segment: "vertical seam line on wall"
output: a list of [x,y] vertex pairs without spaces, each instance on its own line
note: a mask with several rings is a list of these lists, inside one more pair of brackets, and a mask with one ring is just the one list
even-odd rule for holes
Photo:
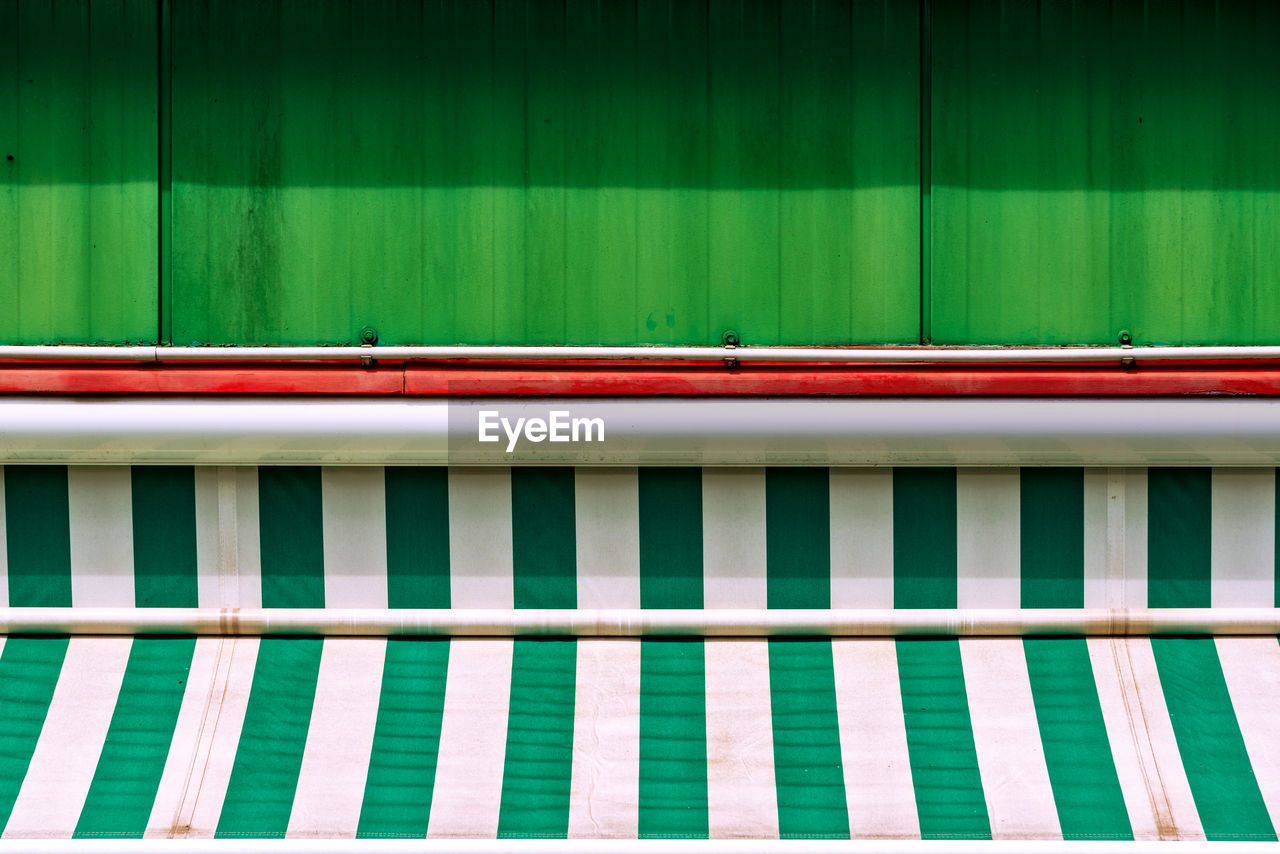
[[172,286],[170,265],[171,255],[171,174],[172,158],[171,95],[172,91],[171,14],[171,0],[159,0],[157,7],[157,55],[158,59],[157,78],[158,177],[157,270],[157,321],[156,344],[167,345],[172,343]]
[[919,89],[920,93],[919,131],[920,145],[920,218],[919,228],[920,246],[920,321],[919,342],[926,345],[931,343],[932,335],[931,296],[931,173],[932,45],[932,0],[921,0],[919,41],[920,49]]
[[[775,149],[776,213],[776,225],[778,236],[775,255],[776,278],[775,278],[777,298],[775,306],[774,327],[775,340],[783,340],[784,325],[782,320],[785,282],[783,269],[784,247],[784,214],[785,194],[783,188],[784,154],[784,136],[782,130],[783,117],[786,113],[784,78],[784,60],[786,45],[786,36],[783,31],[783,6],[778,3],[775,16],[775,30],[777,34],[777,110],[778,121],[774,128],[777,145]],[[807,295],[810,313],[808,319],[810,340],[817,341],[812,329],[817,320],[812,313],[815,293],[811,277]],[[810,24],[814,23],[811,16]]]

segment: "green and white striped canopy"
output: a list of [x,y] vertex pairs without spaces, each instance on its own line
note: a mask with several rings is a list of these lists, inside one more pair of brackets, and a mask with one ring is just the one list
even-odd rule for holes
[[[109,638],[8,638],[0,651],[0,822],[5,837],[450,838],[1274,839],[1280,808],[1280,643],[1275,638],[903,639],[629,639]],[[1274,469],[1027,469],[229,467],[4,466],[0,482],[0,606],[96,608],[756,609],[1273,607],[1277,599],[1277,481]]]
[[1277,601],[1275,469],[966,469],[714,468],[148,467],[8,465],[0,482],[5,512],[0,517],[0,606],[247,608],[1060,608],[1273,607]]
[[5,838],[182,837],[761,838],[1274,839],[1280,812],[1280,645],[1276,639],[612,640],[139,639],[9,638],[0,650],[0,823]]

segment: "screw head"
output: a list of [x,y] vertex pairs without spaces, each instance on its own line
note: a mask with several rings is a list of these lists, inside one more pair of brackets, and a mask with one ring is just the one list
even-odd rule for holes
[[1123,346],[1130,346],[1133,342],[1133,335],[1129,330],[1126,329],[1119,331],[1118,338],[1119,343]]
[[721,337],[722,345],[727,346],[738,346],[740,343],[740,338],[738,333],[732,329],[728,329],[723,332]]
[[377,343],[378,339],[378,334],[375,328],[368,326],[364,326],[359,333],[359,340],[362,345],[373,345]]

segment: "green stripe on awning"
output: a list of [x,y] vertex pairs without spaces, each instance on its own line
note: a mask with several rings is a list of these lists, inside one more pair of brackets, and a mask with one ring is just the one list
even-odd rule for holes
[[1148,471],[1148,606],[1154,608],[1210,607],[1211,602],[1211,473],[1209,469],[1173,469],[1153,468]]
[[361,837],[425,837],[432,799],[442,720],[450,644],[447,638],[388,639],[377,720],[357,835]]
[[645,608],[703,608],[702,472],[695,468],[643,468],[638,471],[640,588],[641,606]]
[[831,641],[774,639],[769,641],[769,671],[773,725],[773,742],[779,831],[782,838],[849,838],[849,828],[836,701]]
[[258,502],[261,550],[261,591],[263,607],[319,608],[325,606],[321,473],[318,467],[261,467],[258,473]]
[[218,838],[245,836],[272,838],[285,836],[310,721],[323,642],[317,639],[263,638],[260,643],[250,698],[234,766],[217,828]]
[[185,466],[138,466],[131,470],[135,588],[136,604],[140,607],[197,607],[199,603],[197,581],[197,531],[194,468]]
[[991,835],[968,711],[965,683],[958,642],[953,640],[901,640],[896,642],[906,731],[922,836],[927,839],[990,839]]
[[1094,683],[1094,677],[1085,639],[1025,639],[1023,644],[1044,753],[1063,837],[1068,840],[1107,839],[1132,839],[1132,831],[1117,776]]
[[514,468],[511,472],[514,604],[516,608],[573,608],[577,606],[574,472],[571,467]]
[[644,838],[705,838],[708,833],[707,754],[704,643],[699,640],[643,639],[641,643],[640,737],[639,778],[639,837]]
[[956,608],[958,595],[957,514],[956,473],[954,469],[898,468],[893,473],[893,548],[894,608]]
[[565,838],[568,829],[574,726],[577,642],[573,640],[542,640],[516,639],[514,643],[510,703],[501,804],[497,834],[499,838]]
[[7,823],[28,768],[56,686],[69,641],[61,638],[45,639],[8,638],[0,655],[0,729],[0,827]]
[[385,488],[388,588],[388,606],[392,608],[446,608],[450,607],[448,469],[433,467],[388,467],[385,471]]
[[1154,638],[1151,642],[1160,675],[1161,684],[1184,767],[1208,840],[1273,840],[1277,838],[1257,784],[1229,696],[1213,638]]
[[1021,606],[1025,608],[1078,608],[1084,606],[1084,478],[1082,469],[1022,469],[1020,477]]
[[70,555],[69,510],[66,466],[22,466],[8,465],[4,467],[8,598],[9,606],[28,606],[67,607],[72,605]]
[[830,608],[830,488],[826,468],[768,468],[766,472],[766,507],[767,599],[769,608]]
[[109,837],[141,838],[146,829],[170,747],[195,648],[195,639],[137,638],[132,643],[127,667],[107,737],[75,833],[80,838]]

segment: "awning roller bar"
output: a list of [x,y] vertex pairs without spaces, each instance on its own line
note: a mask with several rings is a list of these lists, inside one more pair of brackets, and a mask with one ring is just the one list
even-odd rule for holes
[[1280,608],[1204,609],[834,609],[830,610],[650,609],[356,609],[72,608],[0,608],[0,632],[10,634],[259,636],[264,635],[363,637],[408,636],[506,637],[517,636],[633,637],[650,636],[737,637],[806,636],[859,637],[1012,637],[1046,635],[1136,636],[1159,635],[1280,635]]
[[388,360],[393,361],[430,361],[481,360],[485,361],[636,360],[713,361],[732,359],[741,362],[911,363],[1051,363],[1055,362],[1124,363],[1158,361],[1253,360],[1280,360],[1280,346],[1030,347],[875,347],[853,348],[793,347],[601,346],[487,346],[181,347],[147,346],[13,345],[0,347],[0,360],[91,362],[263,362]]
[[276,464],[383,465],[717,465],[1168,466],[1280,466],[1280,399],[1007,399],[1003,398],[605,399],[470,399],[463,401],[360,398],[212,398],[150,397],[94,398],[0,397],[0,460],[8,463],[244,465]]

